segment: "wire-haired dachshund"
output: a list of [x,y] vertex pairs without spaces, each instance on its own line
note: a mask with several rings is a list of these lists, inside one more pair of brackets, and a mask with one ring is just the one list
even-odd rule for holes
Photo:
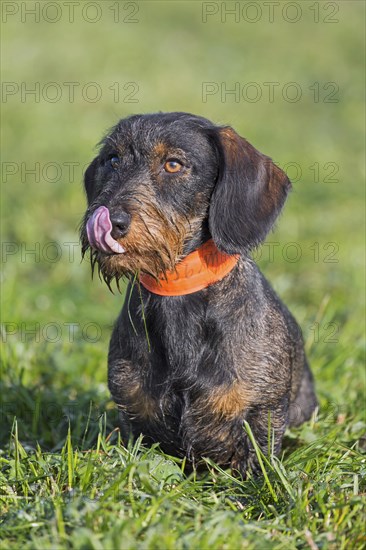
[[250,251],[263,241],[280,213],[291,185],[285,173],[228,126],[217,126],[204,118],[181,112],[130,116],[120,121],[104,139],[99,154],[85,171],[85,184],[88,206],[81,228],[83,254],[89,248],[93,268],[96,263],[107,284],[126,276],[129,280],[124,306],[114,328],[109,351],[109,388],[120,412],[120,428],[124,439],[144,434],[146,443],[159,442],[164,451],[197,464],[204,457],[238,470],[244,475],[249,466],[255,472],[259,467],[252,442],[243,423],[247,421],[260,448],[267,454],[269,446],[278,454],[286,427],[299,425],[310,417],[317,404],[310,370],[305,356],[300,328],[250,257]]

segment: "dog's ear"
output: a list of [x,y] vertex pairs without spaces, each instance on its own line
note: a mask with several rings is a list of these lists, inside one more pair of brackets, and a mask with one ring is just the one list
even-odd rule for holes
[[84,185],[88,201],[88,205],[92,203],[96,195],[96,191],[97,185],[96,178],[99,165],[99,157],[95,157],[86,170],[84,176]]
[[212,237],[218,248],[229,254],[247,252],[262,242],[273,225],[282,208],[291,184],[285,173],[273,163],[270,158],[262,154],[230,127],[217,128],[210,134],[216,145],[219,157],[219,169],[218,178],[211,199],[209,213],[209,226]]

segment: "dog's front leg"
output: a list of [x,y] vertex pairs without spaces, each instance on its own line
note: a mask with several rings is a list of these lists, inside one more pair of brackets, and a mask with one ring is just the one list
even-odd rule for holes
[[[240,439],[241,443],[237,448],[234,454],[231,463],[232,470],[238,470],[244,477],[248,468],[256,475],[263,473],[258,458],[258,451],[256,451],[255,446],[268,458],[271,454],[278,455],[281,450],[283,436],[288,424],[288,401],[285,397],[280,403],[272,407],[256,407],[250,413],[245,415],[248,426],[242,424],[242,434]],[[255,442],[253,444],[253,437]]]

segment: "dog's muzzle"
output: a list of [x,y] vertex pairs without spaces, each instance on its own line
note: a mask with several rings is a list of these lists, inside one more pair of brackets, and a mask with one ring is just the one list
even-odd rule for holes
[[111,221],[108,208],[104,206],[99,206],[89,219],[86,225],[87,236],[91,247],[107,254],[121,254],[125,253],[125,249],[113,238],[111,234],[114,227]]

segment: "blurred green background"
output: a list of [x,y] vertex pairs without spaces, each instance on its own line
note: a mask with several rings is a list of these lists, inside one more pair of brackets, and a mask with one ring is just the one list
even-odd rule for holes
[[[7,399],[20,383],[31,388],[68,389],[70,399],[90,390],[106,399],[106,356],[111,327],[124,299],[116,293],[114,297],[98,279],[91,281],[88,262],[81,263],[77,229],[85,208],[81,172],[95,154],[95,145],[109,127],[130,113],[179,110],[200,114],[218,123],[229,124],[280,165],[286,167],[295,187],[275,232],[266,239],[275,247],[264,246],[256,255],[261,268],[301,323],[322,402],[335,403],[341,409],[361,399],[364,289],[364,162],[363,27],[365,3],[359,1],[275,3],[272,22],[269,3],[171,1],[115,2],[76,2],[73,9],[63,2],[40,2],[35,14],[29,13],[36,3],[3,2],[2,47],[3,86],[2,107],[2,196],[3,285],[2,304],[4,376]],[[274,83],[274,96],[270,97],[270,82]],[[15,413],[19,393],[14,394]],[[235,15],[224,11],[239,8]]]

